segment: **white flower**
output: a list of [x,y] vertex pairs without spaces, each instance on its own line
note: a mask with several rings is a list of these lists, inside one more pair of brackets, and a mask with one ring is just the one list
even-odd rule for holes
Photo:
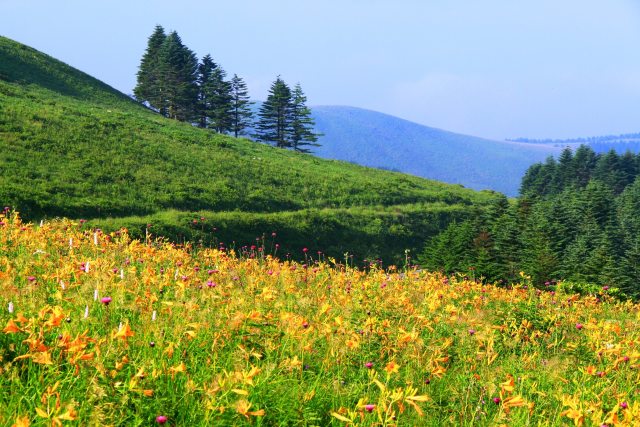
[[11,315],[14,311],[14,306],[12,302],[9,302],[8,305],[8,311]]

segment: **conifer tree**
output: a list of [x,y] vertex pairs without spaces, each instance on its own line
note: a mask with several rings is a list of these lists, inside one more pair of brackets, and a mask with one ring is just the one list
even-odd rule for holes
[[139,102],[147,103],[152,108],[160,112],[161,114],[166,115],[161,83],[160,66],[160,50],[166,38],[165,32],[162,26],[157,25],[148,40],[147,48],[142,58],[137,75],[137,83],[134,89],[134,95]]
[[212,87],[212,74],[217,65],[213,60],[209,54],[206,54],[201,60],[198,66],[198,77],[197,81],[198,87],[198,126],[204,128],[208,126],[209,120],[209,112],[212,108],[213,100],[211,85]]
[[597,160],[597,155],[591,148],[585,145],[581,145],[576,151],[573,160],[573,170],[575,174],[575,182],[578,188],[584,188],[588,183],[595,168]]
[[225,81],[226,73],[219,65],[214,62],[210,55],[206,55],[202,60],[198,67],[198,96],[199,104],[198,113],[199,119],[197,124],[201,127],[207,127],[213,129],[219,133],[226,133],[231,131],[232,119],[232,105],[231,86],[229,82]]
[[212,107],[209,113],[210,122],[209,127],[220,133],[227,133],[232,131],[233,120],[232,99],[231,86],[230,82],[226,80],[226,72],[219,66],[213,70],[212,77]]
[[517,210],[517,206],[510,208],[491,225],[494,242],[496,277],[507,281],[513,281],[517,280],[520,269],[521,255],[520,253],[522,248],[521,235],[522,230],[518,220]]
[[256,128],[256,132],[254,136],[258,141],[272,144],[280,148],[286,148],[291,146],[290,137],[292,123],[291,119],[292,101],[292,94],[288,85],[279,77],[271,85],[267,99],[261,106],[258,116],[259,117]]
[[592,177],[607,185],[612,190],[617,194],[620,194],[624,188],[624,177],[619,164],[620,158],[614,149],[599,157]]
[[314,132],[315,121],[311,116],[311,111],[306,105],[307,98],[305,96],[299,83],[295,87],[292,94],[291,123],[291,146],[295,151],[310,153],[311,149],[305,147],[316,147],[320,145],[317,143],[318,137],[322,135]]
[[253,113],[250,106],[254,104],[254,102],[250,101],[246,84],[242,78],[234,74],[234,75],[230,82],[231,92],[231,102],[232,120],[231,131],[237,139],[238,135],[243,135],[245,130],[251,126],[253,118]]
[[473,242],[477,232],[475,225],[470,221],[465,221],[461,223],[452,222],[444,231],[430,239],[421,255],[419,255],[419,262],[427,268],[433,270],[440,270],[447,274],[465,271],[474,264],[473,249]]
[[573,169],[573,153],[570,147],[566,147],[562,152],[558,160],[557,166],[553,175],[553,180],[551,186],[551,194],[556,194],[573,185],[575,181],[575,173]]
[[184,121],[197,120],[197,99],[198,95],[197,78],[198,61],[195,54],[183,44],[178,34],[174,31],[167,36],[162,45],[159,52],[160,61],[159,68],[163,97],[166,104],[166,117]]
[[552,241],[555,237],[550,235],[546,213],[545,209],[538,209],[535,205],[525,222],[523,223],[522,238],[522,267],[525,272],[531,276],[534,283],[540,284],[555,278],[558,266],[558,259],[552,248]]

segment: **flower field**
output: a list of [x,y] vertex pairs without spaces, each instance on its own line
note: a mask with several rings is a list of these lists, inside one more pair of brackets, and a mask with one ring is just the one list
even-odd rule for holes
[[150,237],[145,241],[130,240],[125,230],[108,234],[68,220],[23,224],[17,214],[6,211],[0,220],[0,425],[32,426],[67,425],[310,425],[362,426],[423,425],[547,425],[640,426],[640,305],[616,300],[604,288],[596,295],[579,296],[564,292],[560,283],[541,290],[528,285],[527,277],[508,289],[416,270],[370,268],[363,272],[334,260],[308,256],[306,264],[279,261],[264,253],[270,248],[256,247],[237,257],[231,250],[176,246]]

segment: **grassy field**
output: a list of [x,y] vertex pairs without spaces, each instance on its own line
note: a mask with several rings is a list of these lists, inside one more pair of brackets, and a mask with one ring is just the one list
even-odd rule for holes
[[243,255],[195,246],[183,247],[157,240],[131,240],[124,230],[108,234],[89,228],[87,223],[62,220],[33,224],[23,223],[9,210],[0,222],[0,425],[278,425],[338,426],[549,425],[637,426],[640,422],[640,305],[614,300],[604,288],[593,295],[579,296],[563,290],[562,283],[542,289],[531,288],[526,277],[509,289],[483,285],[460,277],[447,277],[410,269],[358,269],[308,251],[304,263],[282,262],[272,257],[269,241],[247,249]]
[[[381,221],[383,225],[409,231],[405,233],[391,233],[398,242],[401,257],[405,249],[418,250],[440,225],[473,214],[496,198],[496,193],[474,191],[398,173],[366,168],[343,162],[325,160],[215,133],[161,117],[101,82],[40,52],[0,36],[0,158],[0,202],[17,208],[25,218],[34,220],[59,217],[98,219],[101,224],[113,225],[113,230],[131,222],[129,217],[161,217],[168,234],[187,225],[177,219],[202,211],[225,217],[262,218],[252,222],[266,227],[243,228],[237,227],[222,230],[237,240],[247,234],[251,237],[274,231],[270,226],[286,223],[292,245],[306,239],[305,223],[288,222],[309,216],[308,212],[322,211],[329,222],[340,222],[345,230],[343,234],[364,236]],[[395,248],[373,252],[368,244],[334,238],[330,248],[316,248],[340,257],[346,251],[365,257],[378,256],[391,260],[399,255]],[[315,235],[326,241],[332,240],[330,234],[321,235],[319,230]],[[132,233],[145,233],[137,227]],[[395,217],[384,212],[397,211]],[[178,233],[167,236],[179,239]],[[422,215],[422,210],[435,215]]]

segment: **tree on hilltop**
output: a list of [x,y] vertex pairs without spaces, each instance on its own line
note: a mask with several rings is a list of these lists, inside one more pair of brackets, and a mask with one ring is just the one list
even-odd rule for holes
[[305,96],[299,83],[296,85],[292,94],[291,121],[291,147],[296,151],[308,153],[312,151],[306,146],[311,146],[316,147],[320,145],[316,143],[320,135],[314,132],[315,121],[311,116],[311,111],[306,105],[307,98]]
[[196,120],[198,90],[197,79],[198,60],[194,52],[185,46],[175,30],[167,36],[159,51],[159,68],[161,85],[160,86],[166,106],[166,117],[184,121]]
[[198,110],[199,116],[198,125],[201,127],[207,127],[213,129],[219,133],[226,133],[232,131],[232,102],[231,83],[225,80],[226,72],[217,64],[213,60],[209,54],[202,58],[198,71]]
[[142,58],[137,76],[137,84],[134,90],[134,95],[138,101],[146,104],[166,117],[184,121],[196,120],[197,92],[197,70],[198,62],[194,53],[183,44],[178,34],[174,31],[167,35],[162,26],[157,25],[149,38],[147,48]]
[[210,55],[205,55],[198,66],[198,77],[197,81],[199,90],[198,93],[198,119],[197,123],[199,127],[205,128],[208,124],[208,112],[211,108],[213,101],[210,96],[211,91],[209,88],[212,84],[212,78],[213,70],[218,66],[213,60]]
[[160,50],[166,38],[165,32],[162,26],[157,25],[148,40],[147,48],[142,58],[137,75],[137,84],[134,90],[134,96],[139,102],[146,103],[151,107],[158,111],[163,115],[166,115],[160,83],[161,78],[159,68],[159,56]]
[[247,128],[251,126],[253,118],[253,113],[250,106],[255,103],[249,100],[247,85],[242,78],[235,74],[231,80],[231,92],[232,122],[231,131],[237,139],[238,135],[242,135]]
[[290,136],[292,123],[292,95],[291,90],[287,84],[279,77],[271,85],[267,99],[261,106],[258,116],[259,118],[256,127],[256,131],[255,138],[259,141],[272,144],[280,148],[285,148],[291,146]]

